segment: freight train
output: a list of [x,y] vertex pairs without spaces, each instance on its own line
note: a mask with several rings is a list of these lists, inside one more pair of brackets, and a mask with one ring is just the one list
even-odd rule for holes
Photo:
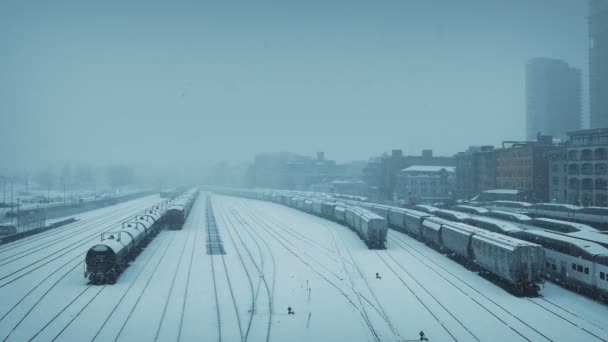
[[[117,230],[102,233],[100,241],[95,243],[87,252],[85,258],[86,271],[83,276],[92,284],[114,284],[119,276],[133,259],[138,255],[142,248],[166,226],[178,224],[173,219],[167,220],[167,216],[172,208],[176,209],[175,200],[168,200],[145,210],[129,220],[122,223]],[[195,199],[199,189],[193,189],[185,193],[184,197]],[[185,207],[189,210],[191,206],[185,205],[180,201],[180,208],[182,208],[182,215]],[[181,216],[174,214],[178,219],[184,219],[188,216]]]
[[198,189],[191,189],[180,195],[174,198],[174,199],[169,206],[166,214],[163,219],[163,224],[167,226],[168,229],[173,230],[181,230],[198,195]]
[[518,295],[536,295],[539,290],[544,262],[544,252],[542,246],[534,243],[488,231],[465,223],[453,222],[445,218],[466,218],[461,213],[444,210],[440,213],[444,218],[436,216],[437,210],[432,210],[433,214],[417,211],[365,202],[337,199],[325,194],[271,190],[256,190],[223,189],[214,191],[231,195],[275,202],[347,225],[357,232],[371,249],[386,247],[387,226],[406,233],[449,255],[455,259],[477,269],[483,275]]

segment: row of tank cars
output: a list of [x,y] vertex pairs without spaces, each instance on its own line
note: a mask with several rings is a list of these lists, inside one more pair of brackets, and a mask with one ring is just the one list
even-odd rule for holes
[[343,202],[337,201],[330,196],[325,196],[321,194],[313,195],[307,193],[273,190],[260,190],[217,188],[213,188],[214,192],[232,196],[255,199],[274,202],[340,223],[350,228],[357,233],[370,249],[384,249],[386,245],[386,240],[388,227],[385,219],[370,211],[359,207],[355,205],[349,205]]
[[357,232],[367,244],[369,248],[385,248],[386,244],[387,226],[402,231],[463,263],[469,267],[477,270],[483,275],[517,295],[537,295],[540,288],[545,257],[542,245],[488,231],[468,224],[450,221],[424,212],[366,202],[355,199],[336,198],[328,194],[272,190],[263,190],[221,189],[220,193],[236,196],[275,202],[347,225]]
[[506,207],[495,206],[482,208],[466,205],[457,205],[448,210],[430,206],[418,205],[412,208],[453,222],[463,223],[504,235],[513,237],[543,246],[545,254],[544,265],[542,273],[545,278],[574,290],[591,295],[604,301],[608,301],[608,235],[603,234],[598,230],[590,226],[578,223],[542,217],[532,217],[519,212],[505,211]]
[[121,223],[117,230],[102,233],[100,241],[96,242],[87,252],[85,258],[86,271],[83,276],[92,284],[114,284],[119,276],[129,264],[140,252],[158,233],[162,229],[166,227],[173,229],[181,229],[198,194],[198,189],[192,189],[172,199],[168,199],[136,215],[131,219]]

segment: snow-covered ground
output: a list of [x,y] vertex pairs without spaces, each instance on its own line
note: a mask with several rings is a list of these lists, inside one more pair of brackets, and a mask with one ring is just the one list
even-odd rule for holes
[[[114,286],[88,286],[83,278],[83,262],[89,236],[97,235],[133,212],[159,201],[158,197],[149,197],[82,215],[78,223],[22,240],[0,247],[0,338],[8,340],[109,341],[385,341],[418,340],[420,330],[432,341],[608,341],[608,307],[551,284],[546,284],[541,298],[517,298],[465,268],[408,236],[391,231],[386,251],[370,251],[352,231],[341,225],[276,204],[214,195],[212,202],[219,233],[224,244],[225,255],[207,255],[205,245],[207,237],[204,194],[200,195],[182,231],[162,231],[120,277]],[[295,315],[287,314],[287,307],[293,308]]]

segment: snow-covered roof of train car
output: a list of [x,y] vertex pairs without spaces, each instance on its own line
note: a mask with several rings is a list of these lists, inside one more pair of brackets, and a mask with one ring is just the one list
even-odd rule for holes
[[434,216],[435,215],[443,213],[454,216],[456,218],[460,220],[463,220],[470,217],[470,215],[457,211],[444,209],[440,209],[433,212]]
[[596,243],[579,239],[571,236],[551,232],[542,230],[526,230],[525,233],[527,234],[531,234],[548,238],[565,242],[576,246],[589,253],[593,255],[601,255],[608,256],[608,249]]
[[[577,212],[586,213],[590,211],[591,211],[593,212],[589,214],[595,215],[608,216],[608,207],[601,207],[592,206],[588,207],[582,207],[577,210]],[[596,211],[595,214],[593,211]]]
[[490,204],[509,204],[518,205],[522,207],[529,207],[533,205],[532,203],[527,202],[515,201],[501,200],[498,200],[490,202]]
[[422,217],[430,217],[433,215],[425,212],[405,208],[401,208],[399,209],[403,211],[407,214],[414,215]]
[[590,226],[583,224],[567,221],[552,219],[548,218],[544,218],[540,217],[542,218],[536,218],[532,219],[530,225],[534,226],[533,222],[536,221],[541,221],[558,224],[566,225],[576,229],[580,231],[595,232],[597,234],[598,230]]
[[540,245],[526,241],[497,233],[487,231],[483,231],[482,233],[475,234],[473,238],[481,239],[488,242],[495,244],[500,244],[504,247],[513,250],[517,247],[532,246],[538,246]]
[[600,232],[578,231],[580,232],[576,232],[567,234],[569,236],[571,236],[584,240],[600,244],[606,247],[608,247],[608,235],[602,234]]
[[520,231],[523,230],[516,225],[512,223],[496,219],[485,217],[475,216],[477,217],[470,217],[469,220],[477,221],[479,222],[483,222],[496,225],[498,227],[504,232]]
[[433,206],[425,205],[415,205],[414,207],[425,209],[431,212],[438,210],[440,209],[438,208]]
[[497,213],[510,216],[516,218],[521,221],[531,220],[532,218],[524,214],[517,213],[508,211],[494,210],[490,210],[490,212],[495,213]]
[[533,204],[532,207],[541,209],[558,210],[576,210],[581,208],[581,207],[573,205],[568,204],[548,203],[536,203],[538,204]]
[[[485,208],[472,206],[466,205],[456,205],[454,208],[461,208],[466,210],[473,211],[479,214],[483,214],[488,212],[489,210]],[[454,209],[456,210],[458,209]]]

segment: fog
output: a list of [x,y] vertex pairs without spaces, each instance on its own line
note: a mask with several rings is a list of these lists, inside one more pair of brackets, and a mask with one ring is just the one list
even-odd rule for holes
[[547,56],[562,59],[583,71],[585,90],[587,74],[587,3],[579,0],[457,1],[400,1],[178,2],[39,2],[3,1],[0,7],[0,173],[11,174],[70,163],[142,165],[166,174],[193,172],[222,161],[247,163],[259,152],[287,151],[309,155],[321,150],[336,161],[364,160],[397,147],[413,154],[426,147],[434,150],[436,155],[451,155],[472,145],[497,144],[501,141],[525,138],[525,64],[530,58]]

